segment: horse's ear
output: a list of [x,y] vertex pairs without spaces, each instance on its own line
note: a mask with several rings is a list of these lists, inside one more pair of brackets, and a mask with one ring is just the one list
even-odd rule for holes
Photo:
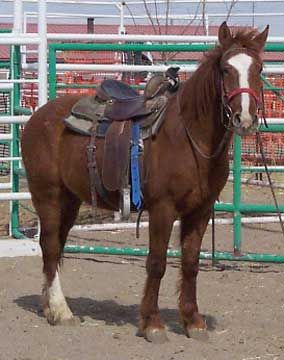
[[268,36],[269,29],[269,25],[267,25],[263,32],[262,32],[255,36],[255,38],[253,40],[256,46],[260,51],[263,50],[264,47]]
[[231,43],[233,39],[232,36],[231,32],[226,22],[223,22],[219,28],[218,34],[218,38],[219,42],[223,48],[227,48]]

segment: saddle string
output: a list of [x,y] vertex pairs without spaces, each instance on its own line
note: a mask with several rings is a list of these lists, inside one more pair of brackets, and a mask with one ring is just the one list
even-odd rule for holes
[[92,127],[91,137],[89,145],[87,147],[87,153],[88,167],[89,173],[90,187],[91,197],[92,211],[94,219],[96,219],[97,215],[97,210],[96,212],[97,206],[96,190],[95,178],[95,174],[94,174],[96,167],[96,153],[95,155],[96,150],[95,137],[95,132],[93,128]]

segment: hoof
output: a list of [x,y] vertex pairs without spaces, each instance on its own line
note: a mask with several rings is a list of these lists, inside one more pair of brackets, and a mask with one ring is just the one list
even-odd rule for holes
[[145,336],[146,340],[155,344],[162,344],[168,342],[169,340],[166,333],[166,330],[162,328],[150,328],[145,330]]
[[75,326],[80,325],[81,322],[79,318],[74,316],[67,318],[61,318],[58,316],[49,313],[45,315],[49,324],[55,326],[55,325],[70,326]]
[[81,325],[82,322],[80,318],[78,317],[73,316],[73,317],[68,319],[64,319],[59,322],[59,325],[66,326],[77,326]]
[[197,340],[202,342],[206,342],[210,339],[209,338],[208,332],[206,328],[187,328],[186,330],[187,336],[195,340]]

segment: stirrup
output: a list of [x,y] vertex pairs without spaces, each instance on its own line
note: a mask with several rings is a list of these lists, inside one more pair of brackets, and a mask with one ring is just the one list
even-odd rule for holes
[[120,204],[121,219],[124,220],[128,220],[130,216],[131,201],[130,196],[131,191],[129,186],[127,187],[122,189],[121,193]]

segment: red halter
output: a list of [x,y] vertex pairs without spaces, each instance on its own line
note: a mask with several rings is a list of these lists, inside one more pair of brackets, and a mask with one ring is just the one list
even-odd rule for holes
[[242,93],[247,93],[252,96],[255,101],[257,106],[259,106],[260,102],[260,100],[258,96],[255,91],[251,88],[237,88],[233,90],[230,93],[225,95],[226,96],[227,104],[229,104],[232,99],[236,96]]

